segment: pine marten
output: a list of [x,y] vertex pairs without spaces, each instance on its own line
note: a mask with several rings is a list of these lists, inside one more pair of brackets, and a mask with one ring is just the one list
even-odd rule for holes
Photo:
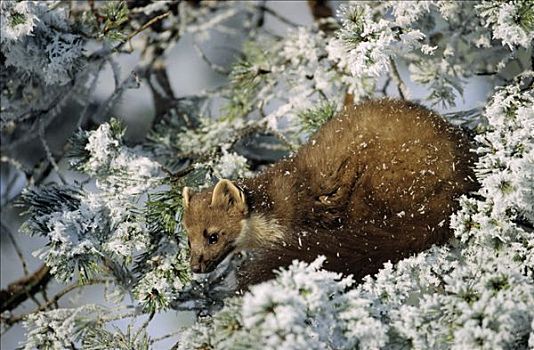
[[444,244],[451,235],[448,218],[458,207],[457,196],[476,189],[472,168],[474,156],[470,149],[472,145],[466,134],[431,111],[413,103],[398,100],[382,99],[347,107],[337,116],[325,123],[296,154],[278,162],[255,177],[234,182],[224,179],[211,188],[195,193],[188,188],[183,189],[184,212],[183,223],[189,238],[192,271],[196,273],[211,272],[230,252],[245,250],[253,257],[238,270],[238,282],[242,288],[271,278],[275,268],[288,265],[295,259],[311,262],[319,255],[326,256],[325,269],[353,275],[356,280],[375,272],[387,261],[395,261],[436,244]]

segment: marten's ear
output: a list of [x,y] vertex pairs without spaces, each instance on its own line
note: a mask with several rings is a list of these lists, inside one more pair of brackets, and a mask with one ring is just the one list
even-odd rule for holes
[[226,179],[221,179],[216,185],[213,191],[211,206],[218,206],[220,205],[228,207],[228,208],[233,207],[243,212],[247,212],[247,207],[244,193],[232,182]]
[[183,188],[182,194],[183,202],[183,206],[184,208],[188,208],[190,203],[191,193],[190,188],[186,186],[186,187]]

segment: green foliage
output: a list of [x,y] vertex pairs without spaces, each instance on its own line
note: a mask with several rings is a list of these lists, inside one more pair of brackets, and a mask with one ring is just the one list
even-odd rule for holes
[[[92,219],[82,216],[80,208],[84,194],[83,190],[70,186],[53,185],[45,186],[23,191],[19,205],[27,209],[22,213],[29,218],[21,225],[21,230],[31,235],[39,235],[50,239],[46,246],[40,251],[41,255],[52,269],[52,273],[59,279],[64,281],[72,279],[74,272],[83,284],[107,267],[102,260],[101,255],[95,253],[95,246],[102,242],[107,238],[109,227],[105,225],[90,228],[87,222]],[[80,246],[73,246],[74,242]]]
[[68,143],[68,147],[66,155],[70,160],[70,166],[74,169],[79,171],[83,171],[83,165],[87,163],[90,157],[90,152],[85,149],[88,139],[88,132],[80,130],[71,136]]
[[268,51],[261,46],[254,42],[246,42],[243,47],[243,57],[234,66],[230,75],[231,85],[228,97],[229,101],[225,108],[225,116],[229,119],[239,118],[248,114],[254,107],[254,99],[257,95],[259,89],[265,82],[269,73],[271,73],[270,65],[271,63],[268,56]]
[[518,17],[518,23],[525,31],[529,32],[534,30],[534,5],[532,0],[523,0],[519,2]]
[[12,12],[10,18],[10,23],[9,23],[11,27],[14,27],[21,24],[24,24],[26,20],[26,16],[22,13],[16,12]]
[[80,203],[80,197],[82,192],[74,187],[51,184],[53,185],[36,188],[27,189],[22,192],[20,199],[17,204],[20,207],[25,208],[21,215],[28,217],[28,220],[23,223],[21,230],[32,236],[37,235],[45,237],[50,233],[50,228],[48,225],[48,220],[55,212],[69,211],[77,209]]
[[352,7],[346,8],[344,24],[349,27],[352,31],[339,31],[339,38],[348,43],[357,44],[362,41],[362,33],[364,29],[365,17],[365,7],[354,6]]
[[112,331],[107,330],[97,325],[92,327],[88,327],[84,334],[82,342],[83,349],[90,350],[105,350],[109,349],[124,350],[149,350],[150,340],[145,329],[141,330],[134,330],[131,325],[128,326],[126,332],[124,332],[119,328],[114,326]]
[[113,41],[120,41],[126,39],[127,36],[121,31],[122,25],[128,21],[128,7],[124,1],[108,1],[104,9],[104,20],[103,24],[102,33],[105,37]]
[[182,191],[183,185],[173,183],[171,179],[167,178],[164,181],[168,187],[163,190],[148,195],[148,199],[145,204],[144,215],[146,222],[146,226],[152,240],[151,245],[163,237],[161,236],[178,237],[178,240],[182,240],[183,233],[181,229],[178,225],[180,221],[182,210]]
[[152,234],[164,233],[165,234],[170,235],[175,233],[177,224],[177,214],[181,213],[182,208],[181,193],[177,186],[171,186],[170,190],[168,191],[161,192],[150,194],[146,203],[146,219],[148,228]]
[[315,132],[318,128],[335,115],[336,111],[336,104],[329,102],[325,102],[315,107],[306,110],[298,114],[299,119],[300,119],[303,131],[311,132]]
[[156,278],[156,282],[163,280],[169,284],[168,288],[173,288],[171,284],[187,285],[191,281],[191,276],[187,258],[189,253],[187,247],[185,233],[180,226],[182,207],[182,189],[183,185],[174,183],[167,178],[166,182],[168,187],[158,192],[149,194],[145,205],[144,214],[149,240],[147,248],[136,260],[134,271],[138,273],[140,279],[140,283],[134,292],[142,303],[144,311],[151,312],[168,308],[171,301],[168,294],[164,294],[150,286],[151,281]]
[[124,125],[119,119],[112,117],[109,122],[111,133],[113,138],[118,140],[122,140],[124,136],[126,129]]

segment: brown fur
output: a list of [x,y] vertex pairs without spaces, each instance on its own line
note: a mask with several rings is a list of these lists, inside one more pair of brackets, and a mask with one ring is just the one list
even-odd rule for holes
[[[252,252],[252,260],[240,270],[240,284],[244,286],[271,278],[273,269],[288,265],[294,258],[310,262],[320,254],[327,256],[325,268],[347,274],[353,274],[357,280],[368,274],[376,272],[386,261],[396,261],[408,255],[445,242],[450,236],[449,217],[457,208],[456,198],[461,194],[475,189],[469,140],[462,132],[426,108],[408,102],[385,99],[367,102],[348,108],[327,123],[293,156],[277,163],[256,177],[233,183],[224,179],[214,188],[194,194],[184,189],[187,201],[183,220],[191,242],[192,265],[202,272],[211,271],[231,250],[244,249]],[[217,244],[207,245],[206,236],[212,232],[219,232]]]

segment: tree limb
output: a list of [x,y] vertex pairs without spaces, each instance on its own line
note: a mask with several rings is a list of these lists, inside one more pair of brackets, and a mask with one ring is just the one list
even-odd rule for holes
[[18,306],[29,298],[37,293],[41,290],[46,287],[51,278],[50,269],[45,263],[40,268],[31,275],[22,278],[8,285],[7,289],[0,290],[0,313],[13,310]]
[[29,315],[38,313],[45,310],[51,306],[55,304],[64,296],[73,290],[91,285],[106,283],[108,281],[104,279],[95,279],[87,281],[83,284],[78,283],[74,283],[66,287],[55,295],[54,297],[44,304],[26,314],[10,317],[6,319],[1,319],[5,324],[9,326],[13,325],[25,319]]
[[153,97],[155,112],[155,116],[152,125],[158,124],[164,116],[174,105],[175,95],[169,80],[165,62],[164,62],[163,58],[159,57],[154,62],[151,67],[148,68],[146,74],[146,78]]

